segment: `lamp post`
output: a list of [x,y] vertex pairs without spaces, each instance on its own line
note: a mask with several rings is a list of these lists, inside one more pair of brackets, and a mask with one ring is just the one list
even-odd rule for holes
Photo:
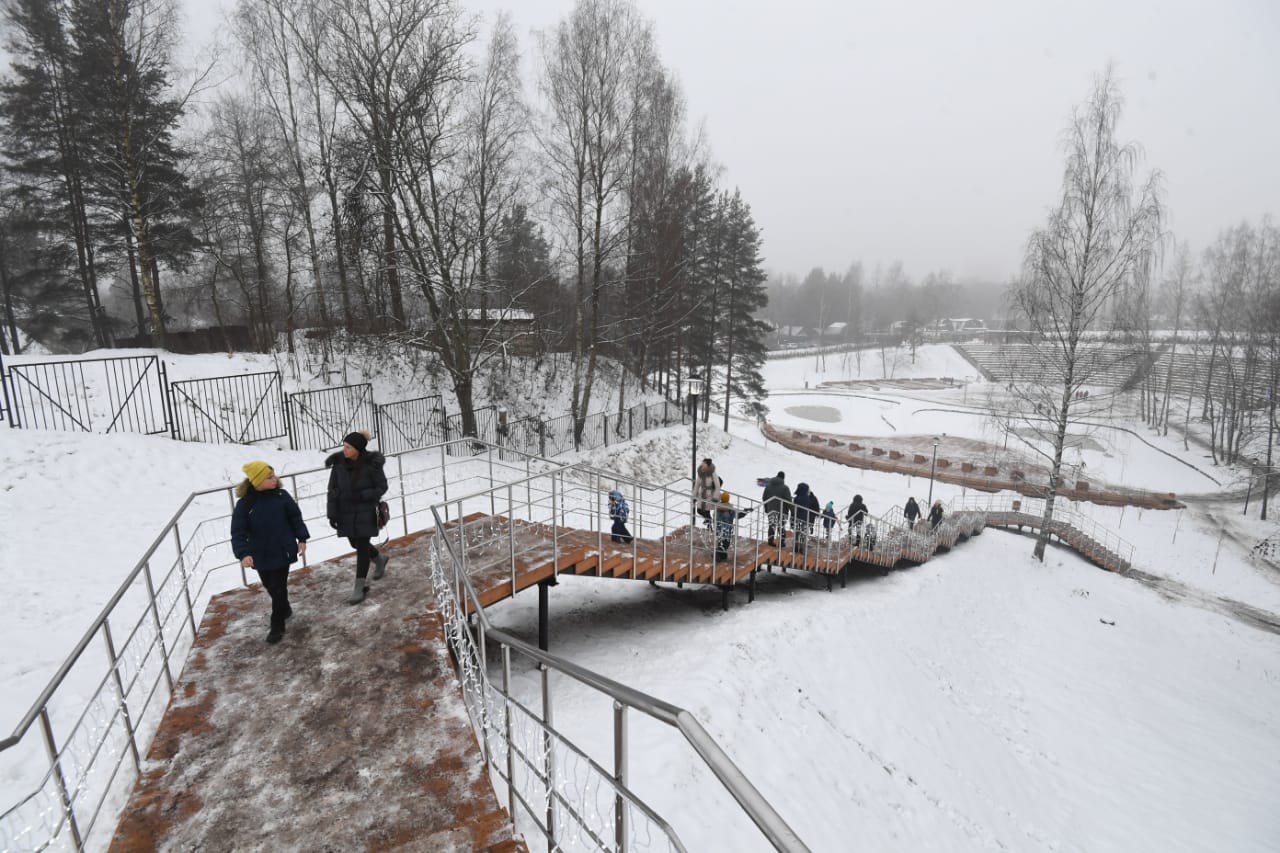
[[691,373],[688,379],[688,393],[692,418],[692,443],[691,447],[692,469],[692,478],[696,490],[697,476],[697,451],[696,447],[697,437],[698,403],[698,399],[702,392],[703,381],[697,373]]
[[932,492],[934,481],[934,477],[936,470],[937,451],[940,441],[939,436],[934,436],[932,442],[933,451],[932,458],[930,481],[927,505],[932,508]]

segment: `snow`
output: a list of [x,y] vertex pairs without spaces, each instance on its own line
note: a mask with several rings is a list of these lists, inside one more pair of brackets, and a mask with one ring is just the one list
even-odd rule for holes
[[[569,577],[551,592],[551,651],[691,711],[813,850],[1273,850],[1280,824],[1280,636],[1234,617],[1224,599],[1280,614],[1280,571],[1250,558],[1248,547],[1275,528],[1241,512],[1242,501],[1203,499],[1174,512],[1070,504],[1135,545],[1137,568],[1182,590],[1177,594],[1101,571],[1065,550],[1051,548],[1043,565],[1031,558],[1032,539],[992,529],[915,568],[856,578],[829,594],[820,579],[796,573],[764,575],[754,604],[739,591],[725,613],[718,591]],[[6,430],[0,431],[0,461],[11,474],[0,496],[7,532],[0,546],[6,589],[0,626],[0,730],[9,732],[188,494],[238,481],[242,462],[260,457],[287,473],[321,466],[323,452],[175,442],[163,437]],[[766,367],[771,422],[781,426],[928,444],[935,433],[992,440],[993,429],[980,408],[992,390],[950,347],[923,347],[915,355],[846,354],[773,360]],[[690,850],[764,849],[762,838],[674,733],[633,714],[631,769],[634,790],[671,823]],[[758,498],[756,479],[784,469],[789,483],[809,482],[820,500],[842,506],[860,492],[875,515],[929,491],[927,478],[851,469],[766,442],[756,424],[734,418],[728,431],[700,424],[698,456],[711,455],[731,492]],[[1236,481],[1201,455],[1132,422],[1098,432],[1076,461],[1108,481],[1154,490],[1209,494]],[[667,484],[688,476],[692,455],[686,430],[672,428],[579,458],[638,479]],[[556,724],[605,766],[611,766],[610,711],[598,698],[568,682],[556,685]],[[166,357],[172,379],[276,368],[268,357]],[[528,593],[490,609],[493,623],[522,637],[537,637],[537,595]],[[823,381],[950,376],[957,384],[939,390],[819,387]],[[399,399],[424,393],[412,371],[386,366],[377,373],[380,399]],[[18,798],[11,750],[0,761],[4,808]],[[517,380],[545,407],[546,384],[530,375]],[[534,672],[522,670],[515,684],[536,706]],[[965,490],[936,481],[933,495],[949,501]],[[813,406],[834,410],[838,420],[813,420]]]

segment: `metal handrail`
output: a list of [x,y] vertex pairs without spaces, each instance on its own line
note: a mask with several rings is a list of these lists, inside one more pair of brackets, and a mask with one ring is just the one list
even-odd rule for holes
[[[454,573],[453,582],[441,585],[467,600],[456,602],[460,612],[467,612],[467,601],[476,615],[481,639],[495,639],[503,650],[504,660],[511,649],[537,662],[539,666],[564,674],[600,692],[624,708],[633,708],[660,722],[676,728],[773,846],[778,850],[801,851],[808,849],[784,820],[689,712],[670,703],[629,687],[571,662],[539,649],[492,625],[468,576],[463,556],[456,547],[450,532],[455,529],[463,540],[467,532],[461,507],[468,501],[482,500],[492,489],[432,507],[437,526],[436,547],[447,551]],[[582,466],[567,466],[561,469],[537,475],[529,480],[548,479],[553,484],[548,494],[565,494],[556,490],[555,481],[571,472],[589,473],[611,481],[624,482],[648,491],[657,491],[683,503],[689,501],[689,493],[662,487],[647,487],[637,481]],[[496,488],[500,490],[526,485],[519,481]],[[499,690],[488,685],[507,700],[515,701],[505,690]],[[481,737],[487,736],[487,727],[479,720]],[[488,672],[479,668],[486,682]],[[552,561],[559,561],[557,551]]]
[[[140,756],[164,709],[155,699],[173,691],[174,672],[194,641],[198,620],[207,599],[206,586],[213,573],[235,567],[241,583],[247,583],[244,571],[230,553],[226,521],[235,501],[231,485],[197,491],[188,495],[67,656],[8,737],[0,742],[0,756],[11,757],[17,767],[32,766],[37,744],[30,741],[32,723],[39,721],[47,762],[41,778],[17,774],[4,784],[15,793],[24,785],[32,785],[0,814],[0,850],[48,848],[62,838],[79,851],[90,843],[96,821],[108,801],[117,806],[120,764],[132,757],[135,774],[140,772]],[[482,481],[493,482],[498,469],[525,476],[536,465],[559,466],[555,461],[523,453],[510,463],[517,450],[486,444],[478,457],[473,439],[465,438],[388,457],[396,469],[387,475],[392,488],[389,498],[400,501],[400,523],[407,535],[410,515],[425,513],[430,503],[478,474],[473,467],[488,462]],[[284,475],[308,522],[324,517],[324,503],[314,506],[322,491],[307,481],[319,483],[322,467]],[[326,525],[313,524],[310,559],[344,552]],[[87,662],[85,650],[99,640],[108,652],[101,675],[86,684],[80,675]],[[226,508],[219,514],[203,501],[226,494]],[[432,483],[424,489],[410,483],[430,472]],[[124,622],[118,645],[114,629]],[[415,458],[432,460],[415,468]],[[202,517],[188,520],[197,510]]]

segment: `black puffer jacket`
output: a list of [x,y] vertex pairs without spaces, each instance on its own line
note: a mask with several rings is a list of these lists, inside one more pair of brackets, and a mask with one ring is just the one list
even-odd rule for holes
[[353,538],[374,537],[378,532],[376,505],[389,488],[383,469],[386,458],[376,450],[363,453],[355,460],[348,460],[340,451],[328,456],[325,465],[331,470],[328,488],[327,511],[328,520],[341,536]]
[[250,489],[238,500],[234,508],[231,523],[231,539],[234,556],[240,561],[246,556],[253,556],[254,567],[261,570],[286,569],[298,559],[298,542],[309,540],[309,533],[297,504],[287,491],[277,488],[260,492]]

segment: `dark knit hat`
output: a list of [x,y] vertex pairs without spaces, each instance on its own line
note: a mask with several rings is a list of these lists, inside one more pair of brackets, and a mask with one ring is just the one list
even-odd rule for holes
[[782,480],[786,479],[785,478],[785,472],[780,470],[777,474],[777,479]]
[[343,438],[343,443],[348,444],[362,453],[366,450],[368,443],[369,437],[368,433],[361,431],[350,433]]

